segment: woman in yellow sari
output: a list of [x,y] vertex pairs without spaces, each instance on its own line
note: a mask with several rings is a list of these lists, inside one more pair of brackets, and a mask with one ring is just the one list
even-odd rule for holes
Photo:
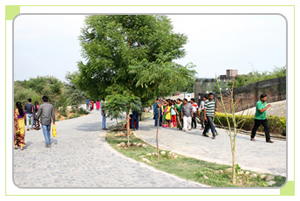
[[24,111],[21,102],[17,102],[16,104],[16,108],[14,111],[14,141],[15,149],[19,149],[18,148],[19,145],[21,148],[21,150],[23,150],[25,145],[25,132],[26,118],[25,109]]

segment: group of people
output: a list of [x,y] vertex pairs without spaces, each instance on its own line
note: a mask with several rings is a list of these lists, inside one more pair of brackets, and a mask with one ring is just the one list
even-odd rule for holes
[[95,102],[96,104],[96,110],[100,110],[100,102],[98,99],[96,102],[92,101],[89,101],[87,98],[85,102],[86,102],[86,110],[91,110],[89,111],[94,110]]
[[[153,108],[153,112],[155,121],[154,125],[157,127],[158,125],[164,127],[177,127],[177,129],[185,132],[189,130],[190,131],[197,128],[197,117],[199,117],[203,137],[209,137],[208,134],[211,129],[212,135],[212,139],[215,139],[218,134],[216,127],[214,123],[214,117],[217,110],[213,92],[202,98],[199,108],[193,97],[189,103],[186,98],[182,100],[178,98],[176,101],[168,99],[164,100],[157,98],[154,104]],[[265,130],[266,143],[273,143],[270,137],[266,111],[271,105],[266,102],[267,98],[267,94],[261,94],[260,99],[256,104],[256,111],[254,119],[255,121],[254,126],[251,133],[250,141],[256,141],[255,138],[256,132],[259,126],[262,124]]]
[[200,108],[193,97],[189,102],[186,98],[182,100],[179,97],[176,101],[171,99],[163,100],[157,98],[155,104],[154,102],[153,110],[155,122],[154,125],[159,126],[170,128],[171,127],[177,127],[177,129],[185,132],[189,130],[190,131],[197,128],[197,117],[199,117],[201,125],[201,130],[205,129],[201,135],[208,137],[207,133],[208,133],[211,128],[213,135],[213,140],[217,134],[216,128],[214,124],[213,119],[216,110],[215,105],[214,96],[211,92],[208,98],[205,96],[201,102]]
[[[26,145],[25,140],[25,133],[27,127],[27,131],[34,130],[40,130],[40,124],[43,131],[45,142],[45,146],[50,149],[51,145],[50,138],[51,118],[54,125],[55,123],[55,115],[53,106],[48,102],[48,97],[43,95],[42,99],[42,103],[39,107],[37,100],[34,105],[31,103],[33,99],[29,98],[27,103],[25,105],[23,110],[23,104],[19,101],[16,102],[16,108],[14,111],[14,148],[17,149],[20,147],[22,151]],[[30,122],[31,126],[28,126]]]

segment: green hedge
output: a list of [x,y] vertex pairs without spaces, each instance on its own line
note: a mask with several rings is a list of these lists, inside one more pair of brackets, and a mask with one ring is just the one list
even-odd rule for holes
[[[267,117],[268,121],[269,129],[270,133],[281,133],[282,135],[286,135],[286,117],[270,116]],[[251,131],[254,125],[254,117],[253,115],[249,116],[235,115],[236,119],[236,122],[240,121],[241,119],[245,119],[245,122],[242,129],[245,130]],[[221,113],[217,113],[215,116],[214,121],[216,125],[221,125],[220,122],[225,126],[227,127],[228,125],[226,119],[225,114]],[[233,126],[232,117],[232,115],[231,114],[227,115],[229,116],[230,125]],[[264,131],[263,126],[260,126],[258,130],[259,131]],[[241,126],[242,124],[238,125]]]

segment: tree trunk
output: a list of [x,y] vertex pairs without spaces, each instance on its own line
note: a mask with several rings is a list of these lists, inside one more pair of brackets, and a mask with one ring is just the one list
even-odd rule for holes
[[234,150],[232,150],[232,178],[233,184],[236,184],[236,173],[235,158],[235,147],[234,145]]
[[160,109],[158,109],[158,114],[159,112],[157,125],[156,138],[157,152],[157,157],[159,161],[159,152],[158,137],[159,126],[160,114]]
[[129,145],[129,141],[130,129],[130,124],[129,111],[127,111],[126,116],[127,131],[127,138],[128,142],[127,142]]

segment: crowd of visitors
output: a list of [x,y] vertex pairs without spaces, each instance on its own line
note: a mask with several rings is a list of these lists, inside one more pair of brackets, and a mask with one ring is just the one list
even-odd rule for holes
[[[189,130],[196,129],[197,127],[197,117],[203,116],[204,104],[203,105],[203,109],[198,107],[198,105],[193,97],[190,102],[186,98],[182,100],[179,98],[176,100],[166,99],[168,100],[156,99],[153,108],[153,112],[155,121],[154,125],[157,126],[157,125],[168,128],[172,127],[176,128],[185,132]],[[204,123],[201,123],[202,129],[204,128]],[[204,122],[204,120],[201,121]]]
[[[215,139],[218,134],[214,121],[214,117],[217,110],[213,93],[209,93],[208,96],[204,96],[201,101],[199,107],[193,98],[188,102],[186,98],[182,100],[179,98],[175,100],[168,99],[164,100],[157,98],[153,108],[153,117],[155,126],[161,126],[167,128],[176,128],[185,132],[197,128],[197,119],[199,119],[203,136],[208,137],[209,132],[212,131],[212,139]],[[16,108],[14,111],[14,148],[24,150],[25,144],[25,131],[36,130],[42,128],[45,140],[45,146],[50,149],[51,145],[51,137],[50,139],[51,122],[55,125],[55,115],[53,106],[48,101],[48,96],[43,96],[41,105],[36,101],[33,106],[31,97],[23,108],[21,101],[16,102]],[[255,138],[256,132],[261,123],[264,127],[265,131],[266,142],[273,143],[270,137],[266,111],[271,105],[266,102],[267,98],[267,94],[262,94],[259,101],[256,103],[255,124],[252,130],[251,141],[256,141]],[[104,108],[105,99],[104,98],[100,101],[96,100],[96,109],[100,110],[102,118],[102,129],[107,131],[106,124],[106,116]],[[139,130],[139,121],[140,115],[138,111],[133,110],[131,117],[131,127],[135,130]],[[94,108],[94,101],[90,101],[86,100],[86,108],[93,110]]]
[[[177,127],[178,130],[186,131],[190,131],[197,128],[197,121],[198,117],[200,122],[199,122],[201,126],[200,130],[203,130],[202,135],[205,137],[209,137],[208,135],[211,130],[212,134],[212,139],[215,139],[218,134],[216,127],[214,123],[214,117],[217,110],[215,101],[213,93],[209,93],[208,96],[204,96],[201,101],[199,107],[194,98],[191,99],[191,101],[187,101],[187,98],[182,100],[178,98],[176,101],[168,99],[164,100],[157,98],[153,106],[153,112],[154,126],[160,126],[168,128],[173,127]],[[261,94],[260,99],[256,104],[256,111],[254,119],[255,123],[252,132],[250,140],[252,141],[256,141],[255,138],[256,132],[259,126],[263,125],[265,131],[266,143],[274,143],[270,138],[269,129],[267,118],[266,111],[271,105],[266,102],[267,98],[267,94]]]
[[169,99],[164,100],[157,98],[155,104],[154,102],[153,111],[154,115],[153,118],[155,121],[154,126],[160,126],[168,128],[172,127],[176,128],[185,132],[190,131],[197,128],[197,119],[200,119],[201,128],[199,129],[203,130],[203,136],[208,136],[207,134],[212,127],[212,131],[214,140],[217,133],[215,126],[213,122],[213,118],[216,110],[215,106],[214,97],[212,93],[210,93],[208,98],[205,96],[201,102],[199,108],[193,97],[190,102],[186,98],[182,100],[179,97],[176,101]]

